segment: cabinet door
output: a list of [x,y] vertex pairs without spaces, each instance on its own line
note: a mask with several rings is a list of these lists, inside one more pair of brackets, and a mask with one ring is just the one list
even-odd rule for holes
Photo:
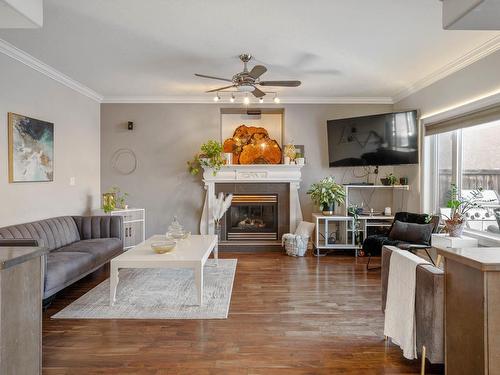
[[124,248],[128,248],[133,246],[135,245],[133,241],[132,232],[132,224],[134,223],[128,223],[124,224]]
[[124,247],[131,247],[137,245],[143,241],[144,230],[143,226],[145,222],[133,222],[131,223],[127,223],[124,225],[125,229],[124,243]]

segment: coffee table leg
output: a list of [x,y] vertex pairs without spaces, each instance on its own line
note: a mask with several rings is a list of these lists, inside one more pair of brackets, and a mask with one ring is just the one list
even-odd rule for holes
[[112,264],[111,263],[110,272],[110,306],[114,305],[116,298],[116,294],[117,286],[119,281],[118,268]]
[[195,282],[197,289],[197,300],[200,307],[203,303],[203,265],[200,266],[194,269],[195,278]]
[[218,266],[218,241],[217,241],[214,248],[213,253],[214,253],[215,265]]

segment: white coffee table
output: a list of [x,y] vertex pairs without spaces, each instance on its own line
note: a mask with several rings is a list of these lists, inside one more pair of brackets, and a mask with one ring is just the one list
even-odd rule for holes
[[119,269],[128,268],[190,268],[194,270],[195,283],[198,289],[197,301],[201,306],[203,302],[203,268],[212,250],[217,264],[218,254],[218,239],[216,235],[191,235],[188,239],[180,240],[172,252],[163,254],[156,254],[151,248],[151,243],[160,241],[164,239],[164,235],[155,235],[131,249],[112,259],[110,265],[110,305],[115,304],[117,287],[119,280]]

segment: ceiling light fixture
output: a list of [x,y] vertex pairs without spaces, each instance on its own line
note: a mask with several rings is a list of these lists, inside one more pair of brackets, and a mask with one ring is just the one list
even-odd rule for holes
[[221,98],[220,97],[218,91],[216,95],[213,99],[215,103],[216,102],[220,101]]
[[249,99],[248,94],[244,97],[243,102],[245,105],[249,105],[250,103],[250,97]]
[[274,103],[279,104],[280,102],[280,97],[279,99],[278,94],[275,94],[274,100],[273,98]]
[[231,103],[234,103],[235,102],[235,98],[234,94],[232,94],[229,100],[230,100]]
[[260,104],[264,103],[264,98],[262,97],[260,98],[259,99],[259,103],[262,103]]

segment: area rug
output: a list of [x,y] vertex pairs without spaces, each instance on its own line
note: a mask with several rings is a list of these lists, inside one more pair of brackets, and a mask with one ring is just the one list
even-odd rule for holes
[[113,306],[109,306],[109,278],[56,314],[51,318],[60,319],[226,319],[228,314],[237,262],[237,259],[220,259],[216,267],[214,259],[208,259],[204,268],[204,300],[202,306],[196,306],[196,288],[194,282],[193,270],[187,269],[124,269],[119,272],[120,279],[117,290],[116,301]]

